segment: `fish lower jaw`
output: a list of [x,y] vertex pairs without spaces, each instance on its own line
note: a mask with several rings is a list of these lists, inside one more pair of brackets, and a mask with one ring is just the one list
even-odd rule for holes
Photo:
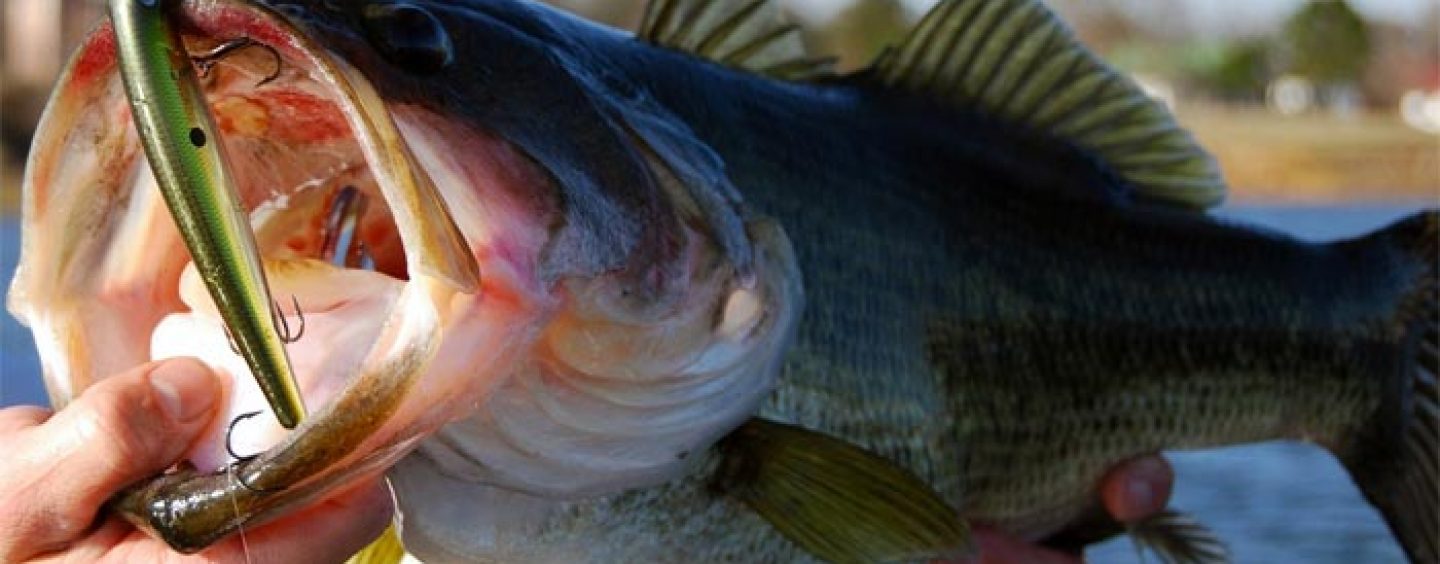
[[[283,307],[289,327],[304,325],[305,331],[301,339],[287,348],[303,398],[312,412],[329,401],[343,389],[363,363],[378,338],[387,315],[396,302],[405,283],[376,272],[339,268],[317,260],[266,260],[267,273],[274,295],[302,305],[299,312]],[[215,471],[234,461],[231,454],[246,456],[264,451],[280,442],[288,433],[270,413],[269,406],[242,357],[232,349],[223,324],[192,263],[185,270],[180,282],[180,295],[191,311],[170,313],[161,320],[151,335],[151,359],[195,356],[225,377],[227,390],[224,410],[190,452],[188,458],[198,469]],[[244,419],[230,428],[233,420],[258,411],[265,416]]]

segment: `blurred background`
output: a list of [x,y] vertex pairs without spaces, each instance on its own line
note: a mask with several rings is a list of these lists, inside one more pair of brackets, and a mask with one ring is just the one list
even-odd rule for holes
[[[1440,176],[1440,3],[1435,0],[1243,0],[1051,0],[1050,4],[1074,27],[1081,39],[1119,67],[1135,74],[1155,96],[1167,102],[1219,158],[1238,200],[1303,202],[1435,196]],[[103,4],[100,0],[5,0],[0,15],[3,43],[0,71],[0,128],[5,172],[0,210],[14,209],[19,193],[13,189],[29,138],[55,76],[75,42],[101,17]],[[839,55],[843,69],[859,68],[918,19],[934,0],[786,0],[793,16],[810,30],[809,40],[819,52]],[[554,2],[597,20],[631,28],[640,17],[643,0],[560,0]]]
[[[1267,225],[1304,238],[1322,240],[1359,234],[1440,199],[1440,0],[1048,0],[1084,42],[1122,70],[1132,73],[1153,96],[1165,102],[1218,158],[1233,191],[1220,215]],[[1180,476],[1175,505],[1196,514],[1231,544],[1237,562],[1403,562],[1403,557],[1382,524],[1329,455],[1305,445],[1279,443],[1173,455]],[[30,137],[57,74],[73,45],[103,16],[102,0],[0,0],[0,221],[0,282],[9,283],[18,250],[19,179]],[[838,55],[842,69],[859,69],[921,17],[934,0],[784,0],[793,17],[805,26],[816,52]],[[0,314],[0,406],[46,402],[28,331]],[[596,20],[630,28],[639,20],[644,0],[559,0],[553,2]],[[1128,541],[1118,540],[1090,552],[1096,562],[1137,562]]]

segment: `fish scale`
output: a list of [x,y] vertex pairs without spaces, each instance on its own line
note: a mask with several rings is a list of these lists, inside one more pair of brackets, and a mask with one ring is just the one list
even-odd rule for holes
[[[313,417],[233,473],[261,489],[239,487],[208,460],[122,491],[112,506],[132,524],[190,552],[381,471],[389,475],[407,550],[428,561],[882,561],[963,556],[972,523],[1069,550],[1124,531],[1168,561],[1220,562],[1224,545],[1199,523],[1173,510],[1119,525],[1098,505],[1100,481],[1115,465],[1157,452],[1275,439],[1307,439],[1335,453],[1414,561],[1436,560],[1436,333],[1440,213],[1425,211],[1358,239],[1317,245],[1205,216],[1226,194],[1217,165],[1165,108],[1087,50],[1036,0],[946,0],[868,69],[843,77],[810,53],[771,1],[654,0],[636,35],[617,33],[535,3],[492,0],[361,2],[204,0],[170,3],[184,40],[200,46],[261,37],[284,71],[247,101],[211,108],[223,122],[264,109],[268,126],[224,129],[242,189],[269,194],[257,226],[276,281],[327,307],[305,342],[291,348]],[[134,138],[80,139],[121,96],[92,77],[114,72],[103,27],[77,56],[92,78],[62,82],[40,131],[28,175],[23,263],[12,289],[11,309],[33,327],[58,405],[104,374],[169,351],[192,351],[217,367],[235,359],[202,346],[220,327],[180,253],[147,253],[118,276],[93,266],[133,248],[181,248],[135,180],[106,178],[97,169],[137,167]],[[319,230],[343,185],[371,200],[359,237],[379,268],[361,271],[293,255],[326,247]],[[218,60],[216,73],[271,72],[269,57]],[[317,138],[289,115],[311,106],[318,122],[348,125]],[[86,200],[92,178],[117,196]],[[118,303],[103,290],[157,298]]]
[[[1146,266],[1145,257],[1163,254],[1170,224],[1119,217],[1114,224],[1095,226],[1088,217],[1047,224],[1047,231],[1023,229],[1036,213],[1007,205],[980,207],[993,199],[974,199],[951,216],[911,206],[914,216],[890,223],[845,220],[885,205],[896,196],[861,186],[846,194],[821,178],[830,199],[796,198],[805,205],[772,205],[780,192],[756,190],[746,198],[786,225],[807,278],[807,317],[763,416],[794,422],[857,443],[917,473],[966,515],[1037,539],[1056,532],[1098,501],[1094,488],[1107,469],[1129,458],[1165,449],[1197,448],[1303,436],[1333,444],[1343,443],[1379,404],[1383,374],[1395,370],[1394,343],[1378,316],[1389,304],[1370,307],[1370,330],[1353,335],[1333,334],[1330,315],[1309,315],[1321,297],[1359,303],[1389,294],[1390,287],[1348,287],[1357,280],[1340,274],[1311,294],[1309,278],[1277,268],[1275,280],[1256,285],[1253,272],[1243,290],[1206,291],[1234,287],[1239,267],[1216,268],[1226,260],[1248,265],[1297,264],[1316,255],[1332,254],[1329,272],[1345,273],[1366,265],[1308,244],[1264,234],[1236,237],[1208,220],[1182,219],[1217,235],[1212,251],[1191,239],[1175,253],[1203,256],[1199,267],[1135,277],[1093,274]],[[706,469],[682,482],[571,510],[629,517],[590,525],[584,518],[552,523],[557,541],[567,534],[597,534],[626,547],[639,542],[657,523],[678,519],[702,536],[667,540],[659,554],[688,558],[742,558],[755,543],[774,534],[760,521],[721,511],[690,515],[698,499],[705,499]],[[928,257],[920,226],[948,219],[974,243],[944,258]],[[725,549],[696,553],[687,548],[726,529]],[[924,288],[912,281],[945,279],[931,270],[949,271],[967,283]],[[1089,238],[1116,239],[1098,257]],[[1105,308],[1117,294],[1129,296],[1120,309]],[[1019,289],[1010,304],[991,297]],[[760,552],[785,561],[792,552]],[[889,271],[891,278],[868,279],[866,274]],[[1272,331],[1240,333],[1261,323]],[[996,323],[1000,308],[1011,321]]]
[[[916,473],[966,516],[1036,539],[1058,532],[1097,503],[1096,483],[1115,464],[1147,453],[1304,436],[1336,446],[1352,437],[1379,405],[1384,374],[1398,369],[1388,317],[1407,283],[1401,276],[1372,276],[1387,266],[1374,252],[1307,244],[1265,232],[1235,230],[1216,220],[1152,206],[1119,213],[1098,196],[1059,197],[996,175],[983,159],[996,156],[966,146],[970,137],[1004,136],[993,123],[958,116],[948,131],[914,127],[903,115],[916,109],[833,87],[820,103],[803,91],[778,94],[762,85],[731,90],[744,106],[685,114],[684,90],[648,75],[653,91],[724,156],[748,203],[786,226],[806,280],[806,315],[776,387],[760,414],[844,438]],[[590,534],[623,547],[647,546],[658,551],[605,553],[703,560],[743,559],[757,554],[783,561],[799,556],[760,521],[705,493],[710,467],[702,466],[689,479],[599,502],[571,505],[568,518],[547,523],[547,543]],[[865,155],[797,172],[783,147],[801,141],[814,153]],[[652,538],[660,523],[678,523],[687,535]],[[766,104],[788,108],[777,121]],[[1065,159],[1065,148],[1052,148],[1052,157]]]
[[[953,367],[952,408],[956,414],[975,413],[989,416],[960,417],[970,425],[961,425],[967,457],[962,472],[970,495],[963,506],[970,514],[1037,537],[1049,534],[1098,501],[1092,487],[1110,466],[1133,456],[1163,449],[1199,448],[1304,435],[1333,446],[1353,435],[1380,403],[1382,381],[1359,376],[1383,373],[1392,342],[1366,342],[1354,347],[1332,347],[1328,338],[1299,343],[1286,335],[1239,335],[1228,332],[1156,334],[1148,328],[1125,331],[1081,331],[1061,325],[1059,330],[943,330],[942,334],[963,334],[936,346],[973,350],[963,366]],[[1189,344],[1211,342],[1182,363],[1173,362],[1177,341]],[[1086,350],[1093,354],[1040,357],[1028,353],[1035,350]],[[995,343],[999,346],[974,347],[975,342]]]

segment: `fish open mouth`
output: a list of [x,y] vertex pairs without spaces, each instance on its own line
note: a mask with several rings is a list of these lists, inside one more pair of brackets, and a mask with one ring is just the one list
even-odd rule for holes
[[[399,304],[408,282],[432,287],[436,303],[444,292],[477,294],[480,271],[436,184],[418,164],[385,103],[357,71],[308,40],[279,15],[264,8],[237,3],[186,3],[178,19],[182,38],[200,76],[226,154],[242,204],[249,213],[272,289],[286,315],[278,321],[298,342],[290,347],[304,397],[313,409],[324,405],[374,358],[375,349],[386,345],[383,327],[417,323]],[[92,298],[81,317],[113,325],[54,327],[50,366],[71,372],[50,379],[70,389],[56,390],[57,405],[91,381],[137,361],[182,355],[197,356],[233,375],[230,416],[266,408],[243,363],[237,363],[215,308],[182,247],[140,151],[117,74],[112,34],[101,31],[82,49],[50,111],[49,124],[38,139],[29,182],[39,222],[49,214],[68,215],[71,229],[54,240],[27,245],[57,244],[70,258],[68,276],[90,275],[87,281],[70,280],[68,296],[40,285],[36,271],[16,283],[15,304],[47,292],[59,299]],[[244,451],[270,446],[285,433],[263,418],[239,428],[237,446]],[[227,461],[217,439],[191,457],[201,467],[217,468]],[[71,199],[67,190],[94,190],[92,199]],[[73,230],[81,214],[91,214],[80,233]],[[55,319],[31,319],[39,327]],[[118,355],[98,347],[129,351]]]
[[[188,453],[189,465],[126,490],[113,503],[123,516],[182,550],[199,550],[241,526],[272,518],[362,477],[382,472],[434,434],[436,447],[426,451],[461,488],[492,485],[559,499],[606,493],[667,480],[685,469],[689,454],[706,448],[754,411],[773,383],[802,302],[798,273],[784,232],[771,222],[742,220],[725,187],[685,182],[668,163],[681,140],[643,107],[615,107],[632,129],[613,139],[656,151],[605,151],[644,163],[649,192],[603,174],[615,161],[519,149],[506,139],[527,139],[425,96],[396,95],[371,51],[348,52],[344,37],[315,39],[288,17],[259,3],[230,0],[179,2],[175,23],[197,72],[217,128],[215,138],[189,141],[220,143],[255,236],[272,293],[284,312],[281,332],[299,339],[286,348],[310,416],[288,433],[271,417],[240,418],[268,407],[244,361],[235,352],[149,171],[117,67],[115,38],[107,25],[97,30],[72,60],[38,128],[26,174],[22,256],[9,296],[9,309],[34,332],[52,402],[58,409],[98,380],[162,357],[195,356],[229,377],[224,412]],[[618,220],[657,229],[649,244],[607,254],[615,264],[594,261],[599,242],[634,241]],[[607,189],[567,198],[578,174]],[[723,173],[686,175],[718,183]],[[575,220],[578,209],[606,221]]]
[[[139,144],[117,68],[114,37],[106,25],[92,35],[72,61],[38,131],[27,172],[22,266],[9,295],[11,311],[34,330],[53,404],[58,408],[97,380],[153,359],[195,355],[229,376],[228,409],[187,456],[201,473],[221,471],[240,455],[263,452],[247,479],[255,492],[293,488],[323,491],[340,476],[381,470],[425,435],[472,405],[486,384],[483,378],[419,378],[448,347],[485,351],[491,363],[505,362],[503,342],[529,326],[515,318],[543,295],[529,272],[546,227],[524,222],[537,214],[517,212],[529,199],[513,197],[516,192],[544,193],[549,177],[508,144],[468,129],[456,133],[424,109],[390,107],[357,70],[308,39],[280,14],[248,2],[184,2],[178,26],[201,79],[222,142],[242,204],[250,216],[273,293],[281,303],[287,332],[299,340],[289,347],[300,389],[314,416],[291,434],[268,417],[242,422],[229,437],[226,425],[241,414],[267,409],[263,396],[235,351],[169,216]],[[449,161],[441,145],[465,144],[466,164]],[[478,254],[495,267],[482,290]],[[474,324],[457,339],[442,338],[458,324]],[[467,232],[463,236],[450,206],[461,206]],[[281,510],[258,503],[245,513]],[[226,527],[210,523],[198,527],[222,532]],[[208,539],[181,539],[201,547]],[[286,467],[267,475],[258,468]],[[332,449],[317,456],[316,444]],[[473,362],[470,354],[450,357]]]
[[[361,372],[389,317],[404,318],[395,308],[413,266],[445,280],[454,290],[473,294],[478,288],[478,270],[433,180],[417,165],[386,108],[363,77],[259,12],[249,20],[246,11],[221,8],[213,13],[198,12],[182,30],[182,38],[199,74],[244,207],[249,213],[270,284],[284,314],[276,321],[294,343],[289,352],[303,396],[312,407],[322,407]],[[220,347],[230,345],[221,323],[193,265],[185,266],[177,291],[188,310],[165,315],[151,336],[152,357],[195,355],[198,342],[208,351],[201,356],[235,375],[229,417],[266,409],[244,366]],[[278,443],[287,433],[268,417],[227,429],[223,450],[213,440],[190,457],[200,468],[220,468],[239,452],[257,452]],[[410,233],[403,233],[390,202],[399,205]],[[405,242],[423,241],[407,252]]]

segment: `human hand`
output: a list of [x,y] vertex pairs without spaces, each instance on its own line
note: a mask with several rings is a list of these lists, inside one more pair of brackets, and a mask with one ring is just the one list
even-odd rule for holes
[[[1174,477],[1173,470],[1165,459],[1156,455],[1132,459],[1113,468],[1102,481],[1100,490],[1103,504],[1110,515],[1121,523],[1134,522],[1159,513],[1167,506],[1173,485]],[[979,525],[972,530],[977,550],[973,564],[1078,564],[1083,561],[1080,555],[1038,547],[1000,531]]]
[[341,562],[380,534],[391,519],[389,491],[377,480],[364,483],[301,512],[232,537],[194,556],[173,553],[165,544],[134,528],[116,515],[104,511],[103,504],[123,487],[154,475],[175,464],[216,415],[223,387],[218,376],[194,359],[177,359],[149,364],[96,383],[60,412],[29,406],[0,409],[0,525],[0,562],[31,561],[113,561],[117,562],[248,561]]

